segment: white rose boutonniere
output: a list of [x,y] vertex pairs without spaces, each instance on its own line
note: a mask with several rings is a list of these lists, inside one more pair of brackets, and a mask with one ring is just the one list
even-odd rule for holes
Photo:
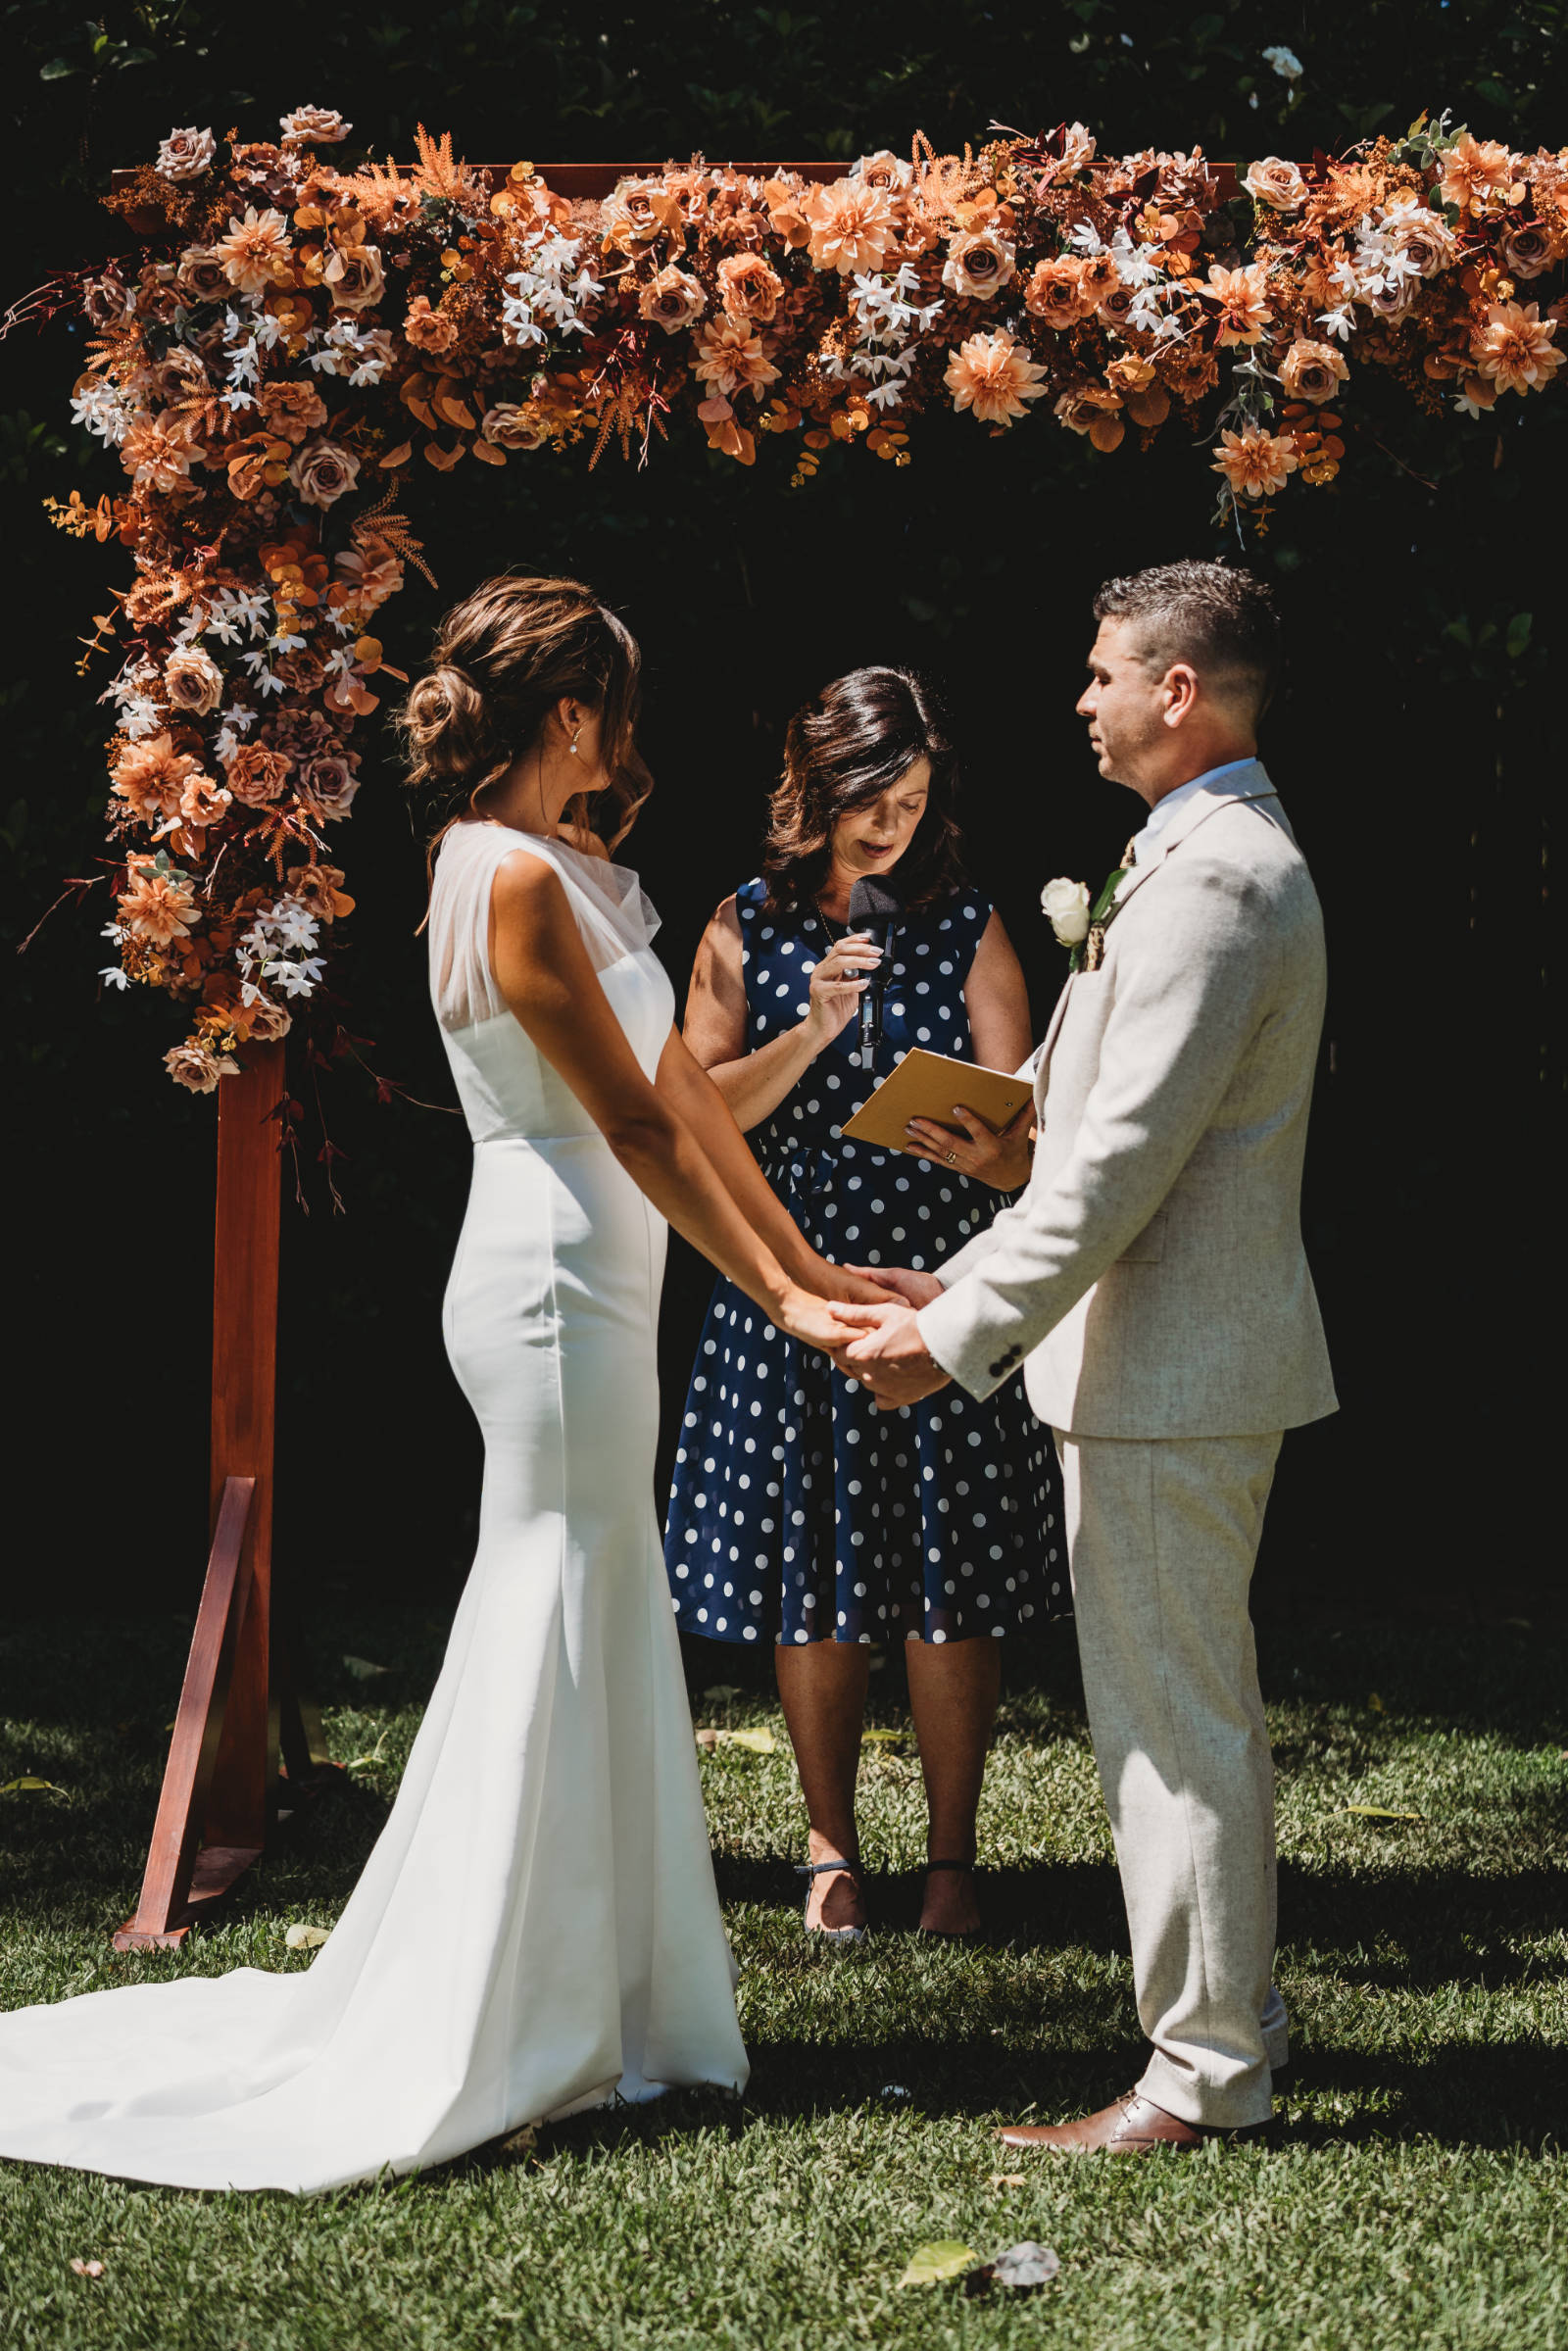
[[1058,944],[1069,949],[1078,948],[1087,937],[1090,926],[1090,895],[1086,884],[1063,878],[1057,878],[1046,883],[1041,896],[1042,909],[1051,924]]

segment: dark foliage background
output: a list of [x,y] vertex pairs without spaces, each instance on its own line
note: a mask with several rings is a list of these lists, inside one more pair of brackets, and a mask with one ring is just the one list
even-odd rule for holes
[[[1559,662],[1564,395],[1467,425],[1422,419],[1358,376],[1351,465],[1331,490],[1293,488],[1253,559],[1277,581],[1293,664],[1264,742],[1327,905],[1334,980],[1309,1171],[1307,1223],[1346,1409],[1288,1445],[1265,1551],[1264,1612],[1545,1614],[1559,1603],[1555,1550],[1529,1503],[1543,1426],[1530,1407],[1545,1362],[1544,1142],[1552,1088],[1544,857],[1561,753],[1551,695]],[[475,160],[845,157],[925,131],[938,146],[981,138],[993,116],[1027,128],[1081,116],[1108,148],[1202,145],[1223,158],[1333,148],[1446,105],[1481,133],[1527,146],[1568,137],[1558,0],[1460,8],[1426,0],[1127,12],[1096,0],[1014,8],[915,0],[843,10],[465,5],[342,13],[281,0],[245,24],[217,7],[153,0],[85,22],[37,0],[5,9],[14,197],[9,295],[122,241],[96,202],[113,165],[144,160],[172,122],[264,136],[299,101],[340,106],[374,152],[407,155],[420,120]],[[658,448],[647,473],[570,464],[430,481],[416,516],[445,597],[510,562],[582,572],[624,611],[649,655],[648,750],[661,789],[633,841],[679,987],[713,901],[756,868],[759,816],[788,711],[830,673],[868,660],[915,661],[946,680],[961,728],[974,870],[1000,901],[1046,1010],[1061,967],[1036,905],[1046,875],[1105,870],[1137,807],[1095,775],[1073,715],[1095,584],[1109,571],[1217,547],[1201,449],[1100,457],[1046,422],[995,443],[964,420],[923,433],[906,473],[850,452],[793,496],[777,458],[751,474],[690,447]],[[20,1608],[191,1607],[203,1556],[213,1108],[169,1087],[158,1057],[172,1036],[157,1001],[95,996],[98,912],[89,897],[9,966],[3,1063],[18,1190],[11,1217],[13,1600]],[[467,1155],[457,1118],[375,1102],[357,1074],[323,1089],[349,1209],[336,1218],[308,1165],[309,1215],[285,1209],[279,1559],[306,1587],[445,1597],[467,1567],[478,1480],[477,1442],[440,1352],[439,1298],[463,1206]],[[39,500],[114,479],[62,425],[81,334],[65,318],[8,339],[1,449],[13,604],[5,640],[4,933],[14,945],[100,850],[105,720],[73,662],[122,559],[52,533]],[[350,1017],[373,1063],[433,1103],[452,1100],[421,987],[419,850],[384,733],[342,845],[355,894]],[[665,1310],[666,1411],[677,1409],[707,1279],[677,1249]],[[416,583],[387,613],[391,659],[416,661],[440,601]],[[1303,68],[1291,82],[1263,59],[1288,43]]]

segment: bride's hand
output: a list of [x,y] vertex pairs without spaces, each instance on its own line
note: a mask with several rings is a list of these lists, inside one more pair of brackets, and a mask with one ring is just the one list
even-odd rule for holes
[[796,1285],[792,1285],[775,1311],[774,1319],[789,1336],[807,1347],[828,1352],[842,1347],[852,1335],[837,1318],[832,1305],[824,1298]]
[[890,1293],[917,1310],[943,1295],[943,1286],[931,1273],[911,1269],[891,1268],[855,1268],[845,1269],[877,1283],[881,1288],[883,1300]]
[[854,1268],[836,1264],[817,1256],[800,1276],[806,1286],[823,1299],[858,1304],[881,1304],[890,1302],[898,1294],[894,1287],[883,1286],[875,1268]]

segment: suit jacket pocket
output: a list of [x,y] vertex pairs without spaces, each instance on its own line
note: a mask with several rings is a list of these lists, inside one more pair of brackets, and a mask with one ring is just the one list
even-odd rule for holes
[[1140,1232],[1116,1261],[1120,1264],[1148,1264],[1160,1262],[1164,1255],[1168,1213],[1162,1208],[1155,1212],[1144,1229]]

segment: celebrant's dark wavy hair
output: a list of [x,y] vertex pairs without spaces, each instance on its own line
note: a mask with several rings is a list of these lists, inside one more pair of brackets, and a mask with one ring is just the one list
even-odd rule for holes
[[910,844],[894,871],[906,906],[919,908],[950,897],[964,885],[960,834],[953,809],[958,764],[939,701],[928,680],[901,668],[871,665],[835,680],[794,714],[786,732],[782,779],[769,800],[769,828],[762,862],[767,911],[808,907],[828,878],[833,828],[842,817],[883,796],[922,757],[930,762],[930,797]]
[[410,784],[429,795],[438,835],[473,808],[477,794],[507,771],[536,739],[552,707],[565,697],[587,704],[600,717],[604,787],[573,796],[563,816],[566,825],[596,834],[609,850],[624,838],[654,784],[634,741],[640,695],[641,652],[624,623],[582,583],[569,579],[508,573],[487,580],[448,612],[438,626],[429,670],[413,685],[398,721],[407,745]]

